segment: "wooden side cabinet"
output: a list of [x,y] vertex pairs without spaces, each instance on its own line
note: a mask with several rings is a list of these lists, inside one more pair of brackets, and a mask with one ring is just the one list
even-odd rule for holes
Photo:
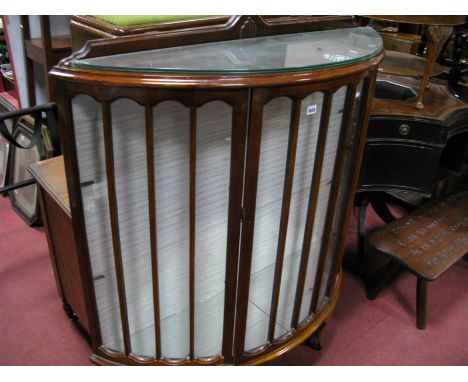
[[81,276],[79,262],[73,230],[64,167],[63,158],[61,156],[29,165],[29,170],[38,183],[38,196],[41,209],[41,215],[43,220],[56,282],[59,294],[63,302],[65,310],[71,319],[77,320],[88,334],[90,330],[83,289],[83,280]]
[[[158,365],[258,364],[272,359],[308,339],[332,312],[340,290],[342,245],[357,183],[377,65],[382,59],[382,40],[372,28],[348,28],[313,32],[288,28],[286,24],[269,24],[261,17],[237,17],[219,30],[211,27],[190,33],[190,45],[176,46],[189,39],[179,31],[171,38],[167,35],[118,38],[88,43],[86,51],[79,52],[50,71],[55,85],[73,225],[93,351],[92,360],[99,364]],[[260,37],[239,40],[237,36],[246,29]]]

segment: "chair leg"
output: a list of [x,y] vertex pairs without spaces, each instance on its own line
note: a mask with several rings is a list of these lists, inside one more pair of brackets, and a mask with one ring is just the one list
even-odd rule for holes
[[355,270],[358,275],[366,277],[367,266],[366,265],[366,234],[365,227],[366,217],[366,213],[369,202],[367,193],[359,193],[358,196],[359,216],[358,223],[358,245],[356,257]]
[[417,280],[417,328],[424,331],[426,324],[426,316],[427,294],[427,281],[419,278]]

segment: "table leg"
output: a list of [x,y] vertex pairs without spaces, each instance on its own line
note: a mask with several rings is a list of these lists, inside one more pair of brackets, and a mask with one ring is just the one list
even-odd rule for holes
[[416,107],[419,109],[423,109],[424,107],[422,100],[433,69],[434,64],[438,57],[445,42],[449,38],[453,31],[453,27],[447,26],[432,25],[427,27],[426,34],[428,42],[428,48],[427,61],[424,73],[421,82],[416,103]]
[[366,233],[365,228],[366,216],[367,208],[369,204],[369,199],[367,193],[359,193],[358,196],[359,218],[358,221],[358,244],[356,258],[355,270],[357,274],[361,276],[365,275],[366,269]]

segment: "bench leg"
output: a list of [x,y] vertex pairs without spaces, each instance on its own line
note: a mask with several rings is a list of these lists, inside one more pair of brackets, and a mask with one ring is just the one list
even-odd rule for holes
[[417,328],[423,330],[425,329],[426,321],[426,316],[427,294],[427,281],[419,278],[417,280]]

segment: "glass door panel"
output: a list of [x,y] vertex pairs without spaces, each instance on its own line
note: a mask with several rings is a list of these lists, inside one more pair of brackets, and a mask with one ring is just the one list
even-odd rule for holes
[[317,205],[315,213],[311,247],[307,269],[304,293],[302,300],[299,321],[302,321],[310,315],[311,301],[317,275],[317,267],[323,239],[326,217],[327,217],[330,194],[333,178],[336,158],[342,123],[342,119],[347,87],[343,86],[337,91],[333,95],[324,154],[317,201]]
[[227,245],[231,149],[232,118],[232,108],[224,102],[215,101],[208,103],[197,109],[196,144],[195,230],[195,354],[202,357],[220,355],[222,349]]
[[144,356],[155,356],[154,312],[151,265],[150,233],[148,208],[148,185],[146,159],[146,153],[145,112],[144,107],[129,99],[119,99],[111,104],[111,112],[114,167],[120,243],[122,259],[127,311],[132,353]]
[[190,199],[189,193],[190,171],[190,112],[188,108],[175,101],[166,101],[153,108],[154,134],[154,153],[156,205],[157,247],[159,278],[159,296],[161,327],[161,348],[163,357],[174,358],[186,358],[189,354],[189,341],[190,335],[188,313],[190,304],[189,297],[189,241]]
[[93,278],[102,342],[109,349],[117,351],[123,351],[123,338],[119,307],[119,298],[117,289],[110,220],[104,147],[104,140],[102,119],[101,104],[90,97],[85,95],[78,95],[72,101],[72,108],[79,173],[86,233]]
[[314,92],[301,101],[297,148],[295,160],[294,174],[287,231],[284,263],[283,265],[279,298],[277,320],[285,330],[275,331],[275,338],[282,336],[291,329],[291,323],[299,271],[300,261],[302,252],[303,240],[306,223],[312,177],[314,168],[320,123],[323,106],[323,92]]
[[267,342],[272,289],[276,257],[284,182],[291,114],[292,102],[289,98],[281,97],[273,100],[264,106],[263,110],[262,133],[260,150],[259,169],[257,185],[257,195],[251,269],[248,312],[245,338],[250,347],[245,347],[246,350],[263,345]]

